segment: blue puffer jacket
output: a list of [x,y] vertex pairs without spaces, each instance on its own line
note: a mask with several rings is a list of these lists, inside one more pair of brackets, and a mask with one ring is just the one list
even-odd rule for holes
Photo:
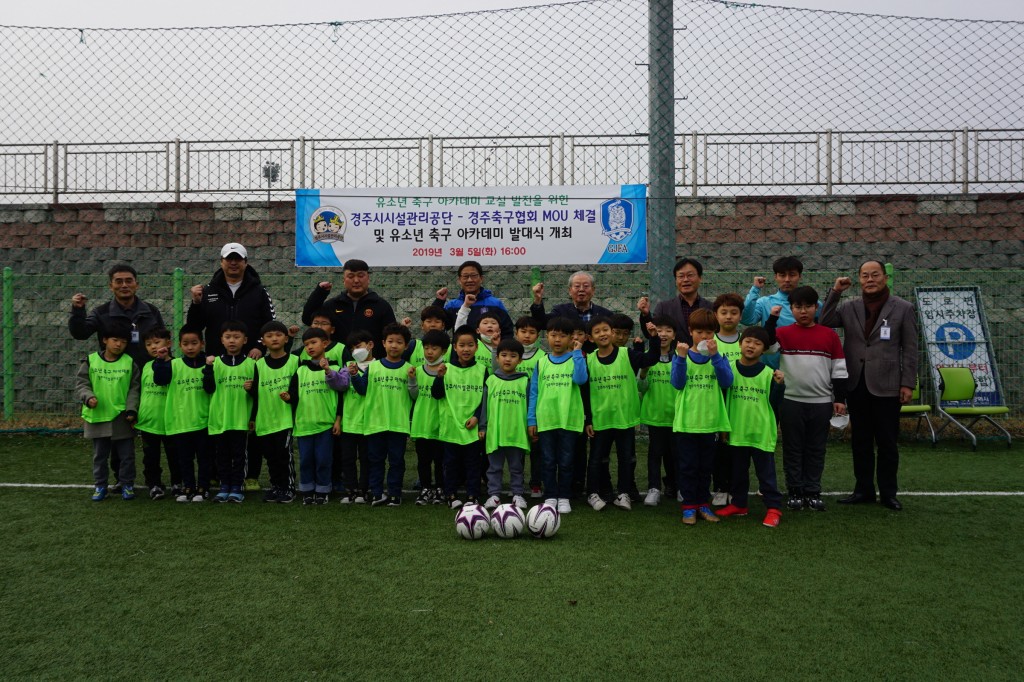
[[[514,336],[514,327],[513,322],[503,302],[487,289],[481,289],[475,302],[471,307],[467,324],[476,330],[480,317],[485,313],[492,313],[497,316],[500,326],[502,339]],[[446,315],[446,329],[452,329],[458,312],[465,302],[465,292],[461,290],[456,298],[445,301],[436,298],[433,305],[444,308]]]

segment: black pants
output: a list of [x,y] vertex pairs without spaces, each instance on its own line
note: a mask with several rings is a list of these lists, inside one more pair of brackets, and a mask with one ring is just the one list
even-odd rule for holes
[[636,455],[635,450],[635,428],[609,429],[596,431],[591,446],[591,453],[588,467],[587,494],[596,493],[607,499],[611,499],[613,495],[611,484],[610,467],[610,459],[611,449],[614,443],[617,457],[617,493],[624,493],[635,499],[639,497],[635,482]]
[[482,445],[479,440],[469,444],[463,445],[444,443],[444,493],[449,496],[456,494],[460,472],[464,472],[466,492],[470,497],[479,498],[481,487],[481,473],[480,468]]
[[709,504],[711,500],[709,490],[711,482],[717,433],[683,433],[675,432],[673,442],[678,465],[678,489],[683,495],[683,508],[694,508]]
[[529,452],[529,486],[532,488],[537,487],[541,487],[543,478],[543,461],[539,443],[531,441]]
[[725,449],[731,461],[731,487],[730,491],[733,506],[748,508],[749,486],[749,469],[752,460],[763,501],[766,509],[781,509],[782,496],[778,487],[774,453],[747,446],[736,447],[729,446]]
[[415,447],[417,455],[417,471],[421,488],[426,489],[441,488],[444,484],[443,470],[444,454],[444,444],[439,440],[423,438],[416,438]]
[[245,476],[247,431],[229,430],[211,437],[215,450],[215,462],[222,489],[240,490]]
[[205,490],[209,488],[212,471],[212,449],[208,444],[209,437],[206,429],[172,435],[173,447],[182,477],[182,483],[185,488],[193,490],[200,488]]
[[821,491],[821,479],[825,463],[825,455],[829,424],[833,411],[833,403],[806,403],[785,399],[783,401],[781,422],[783,443],[783,463],[786,480],[787,490],[790,496],[818,496]]
[[161,445],[165,454],[171,486],[181,485],[181,475],[173,449],[172,438],[140,431],[143,449],[143,472],[146,487],[152,488],[157,485],[163,486],[162,473],[160,462]]
[[[354,493],[358,491],[366,492],[369,488],[369,458],[365,436],[346,433],[342,433],[336,441],[340,449],[340,456],[341,488],[345,491]],[[337,471],[339,467],[332,467],[332,471]]]
[[716,492],[729,492],[731,489],[731,484],[733,465],[733,458],[728,445],[719,439],[716,446],[716,450],[713,468],[713,490]]
[[[648,488],[655,488],[661,490],[667,494],[674,495],[677,488],[678,471],[676,458],[673,453],[672,436],[672,427],[648,426],[649,444],[647,463],[648,467]],[[664,468],[664,476],[660,473]]]
[[290,428],[280,431],[263,435],[254,438],[250,451],[257,450],[261,458],[266,461],[271,487],[282,491],[295,489],[295,473],[292,436]]
[[245,453],[243,479],[254,479],[258,480],[261,474],[263,457],[257,448],[247,448]]
[[851,423],[851,438],[853,465],[856,483],[855,492],[874,497],[875,493],[874,483],[876,466],[875,451],[877,445],[877,475],[878,489],[882,497],[894,497],[898,491],[897,476],[899,462],[898,439],[900,423],[900,405],[898,397],[878,397],[869,393],[862,378],[856,389],[849,394],[847,401]]
[[588,469],[588,454],[587,449],[589,440],[582,432],[577,439],[573,455],[573,479],[572,492],[573,496],[578,496],[586,490],[588,485],[587,479]]

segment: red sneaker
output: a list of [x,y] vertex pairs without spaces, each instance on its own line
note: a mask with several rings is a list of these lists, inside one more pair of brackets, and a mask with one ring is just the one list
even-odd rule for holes
[[740,507],[730,504],[716,511],[716,514],[721,517],[732,516],[744,516],[748,515],[748,508],[744,507]]
[[779,509],[768,509],[763,521],[763,525],[770,528],[777,528],[780,522],[782,514]]

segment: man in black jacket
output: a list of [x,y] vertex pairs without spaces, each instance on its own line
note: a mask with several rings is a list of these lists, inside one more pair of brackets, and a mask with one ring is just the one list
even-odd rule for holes
[[321,309],[333,310],[336,319],[333,340],[345,344],[350,334],[361,329],[369,332],[373,339],[373,352],[375,357],[384,357],[383,341],[381,332],[386,325],[397,321],[393,310],[389,303],[370,289],[369,266],[364,260],[350,259],[344,265],[343,274],[344,292],[334,298],[326,299],[333,286],[329,281],[320,282],[310,295],[303,309],[302,322],[307,325],[311,325],[314,314]]
[[190,326],[205,329],[205,352],[207,356],[217,356],[223,353],[220,337],[222,324],[229,319],[243,322],[248,330],[245,351],[251,358],[258,359],[263,355],[264,348],[260,339],[260,329],[268,322],[277,318],[274,305],[268,290],[261,284],[260,275],[247,263],[247,251],[240,243],[228,243],[221,250],[220,268],[207,285],[196,285],[191,288],[192,301],[187,314],[186,323]]
[[540,282],[532,287],[533,303],[530,308],[530,315],[546,327],[547,322],[552,318],[558,316],[565,316],[571,319],[579,319],[587,325],[595,317],[611,317],[614,312],[592,302],[596,289],[594,277],[586,271],[577,271],[570,276],[568,290],[571,301],[555,305],[550,314],[546,313],[543,302],[544,292],[544,283]]
[[137,272],[131,265],[120,263],[108,269],[109,285],[114,295],[113,300],[98,306],[87,314],[85,309],[87,297],[80,293],[73,294],[71,312],[68,325],[72,338],[83,340],[95,334],[102,350],[101,332],[113,321],[125,322],[131,328],[131,337],[126,351],[140,368],[150,359],[142,341],[142,335],[154,328],[165,327],[160,311],[154,306],[137,298],[138,280]]

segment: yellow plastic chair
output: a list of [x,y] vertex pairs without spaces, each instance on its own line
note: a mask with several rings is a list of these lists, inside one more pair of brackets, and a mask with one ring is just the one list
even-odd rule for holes
[[[936,369],[940,376],[940,382],[936,390],[939,414],[947,420],[938,431],[937,436],[951,424],[956,425],[971,441],[973,450],[977,449],[977,437],[971,430],[972,426],[980,420],[984,419],[1001,431],[1006,437],[1008,448],[1012,442],[1011,436],[1008,431],[993,420],[991,416],[1008,414],[1009,410],[1007,406],[975,406],[974,401],[976,389],[976,383],[971,370],[965,367],[941,367]],[[970,401],[970,407],[943,407],[943,401]],[[966,426],[955,418],[972,419]]]
[[935,430],[930,420],[930,414],[933,407],[929,404],[920,403],[919,379],[916,379],[912,395],[912,403],[901,406],[901,417],[912,417],[916,418],[915,437],[920,429],[920,424],[923,418],[929,429],[931,436],[931,441],[934,447],[937,439]]

